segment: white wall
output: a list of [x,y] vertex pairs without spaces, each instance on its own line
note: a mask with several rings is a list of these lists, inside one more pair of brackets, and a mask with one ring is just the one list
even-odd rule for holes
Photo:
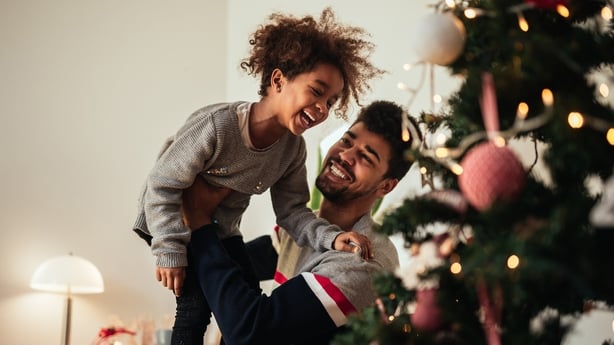
[[[207,103],[230,100],[257,100],[257,81],[241,72],[237,66],[248,50],[247,37],[271,11],[318,15],[325,6],[331,5],[341,21],[366,27],[377,46],[373,58],[376,64],[390,73],[373,83],[373,92],[363,102],[383,98],[405,104],[410,96],[396,88],[399,81],[415,86],[419,72],[404,72],[402,65],[416,60],[409,38],[414,21],[430,11],[427,0],[384,0],[376,2],[336,1],[229,0],[207,1],[185,0],[174,2],[155,0],[103,1],[81,0],[2,0],[0,4],[0,175],[0,230],[3,236],[0,246],[0,260],[5,263],[0,279],[0,332],[3,344],[51,344],[60,342],[64,300],[59,296],[31,291],[28,286],[30,276],[38,264],[49,257],[70,252],[88,258],[101,269],[107,290],[101,295],[77,296],[74,302],[72,344],[90,344],[101,326],[106,326],[114,314],[126,322],[142,318],[153,318],[159,325],[174,312],[174,299],[153,278],[153,262],[147,246],[131,232],[138,192],[164,138],[176,130],[193,110]],[[268,195],[255,197],[243,221],[243,231],[247,239],[269,232],[275,222]],[[319,140],[343,123],[332,119],[305,134],[309,147],[308,165],[314,168],[316,148]],[[437,68],[435,90],[446,95],[459,83],[447,77],[444,69]],[[414,113],[430,108],[426,85],[410,109]],[[403,188],[410,194],[418,188],[409,182]],[[417,181],[414,171],[406,182]],[[313,181],[313,169],[308,178]]]

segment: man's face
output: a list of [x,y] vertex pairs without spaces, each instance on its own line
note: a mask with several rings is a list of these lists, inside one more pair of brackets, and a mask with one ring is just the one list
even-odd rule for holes
[[391,152],[390,146],[383,138],[367,129],[364,123],[360,122],[353,125],[329,150],[323,162],[323,168],[316,181],[316,186],[329,201],[338,202],[353,200],[358,198],[375,196],[375,198],[383,196],[378,194],[386,180],[391,179],[384,179],[384,175],[387,171]]

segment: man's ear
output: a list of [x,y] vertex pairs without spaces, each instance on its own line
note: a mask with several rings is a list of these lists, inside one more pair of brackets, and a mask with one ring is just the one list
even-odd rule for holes
[[272,89],[278,92],[280,92],[282,88],[284,79],[285,79],[283,72],[279,69],[275,68],[271,74],[270,85]]
[[380,185],[378,191],[379,197],[383,197],[384,196],[393,190],[397,185],[399,181],[398,179],[394,178],[387,178],[380,182]]

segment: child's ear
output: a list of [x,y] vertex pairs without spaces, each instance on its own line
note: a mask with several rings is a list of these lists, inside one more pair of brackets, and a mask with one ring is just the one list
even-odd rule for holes
[[270,86],[279,93],[281,91],[283,82],[284,76],[283,72],[279,69],[274,69],[271,75],[271,81]]

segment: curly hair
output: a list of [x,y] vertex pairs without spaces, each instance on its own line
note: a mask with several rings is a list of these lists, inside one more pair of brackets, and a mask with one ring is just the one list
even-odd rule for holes
[[327,63],[339,68],[345,83],[334,115],[346,120],[351,98],[360,107],[360,97],[371,89],[369,80],[386,72],[372,65],[369,59],[375,47],[373,43],[367,40],[370,36],[363,28],[345,25],[336,22],[333,10],[328,6],[322,12],[318,22],[312,16],[296,17],[273,12],[268,18],[269,22],[261,25],[250,37],[249,43],[251,47],[250,55],[241,61],[240,67],[250,75],[255,76],[262,75],[258,95],[266,96],[270,78],[274,69],[279,68],[290,81],[300,74],[310,71],[321,63]]
[[[415,140],[422,141],[422,134],[419,128],[417,121],[406,113],[402,107],[390,101],[377,100],[362,108],[353,124],[362,122],[368,130],[381,136],[384,140],[390,144],[391,150],[391,156],[389,162],[389,167],[386,173],[386,177],[401,179],[407,172],[413,163],[413,161],[407,158],[405,154],[411,147]],[[402,134],[403,116],[406,116],[411,126],[415,128],[418,138],[412,138],[408,141],[402,140]]]

